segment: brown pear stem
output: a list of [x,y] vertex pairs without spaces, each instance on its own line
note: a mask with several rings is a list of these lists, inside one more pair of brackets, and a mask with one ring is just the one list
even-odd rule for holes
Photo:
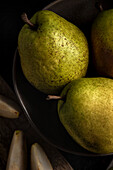
[[96,8],[99,9],[100,13],[101,12],[103,11],[103,7],[101,3],[97,2],[96,4]]
[[100,4],[99,7],[99,8],[102,13],[103,9],[102,4]]
[[21,16],[22,20],[31,27],[34,28],[37,26],[31,22],[28,18],[26,13],[23,13]]
[[64,98],[64,97],[52,95],[48,95],[46,99],[47,100],[54,100],[52,99],[57,100],[63,100]]

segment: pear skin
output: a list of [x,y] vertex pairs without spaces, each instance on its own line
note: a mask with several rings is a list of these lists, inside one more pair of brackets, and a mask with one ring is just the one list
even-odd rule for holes
[[33,17],[29,21],[33,24],[25,24],[20,31],[18,38],[18,49],[20,57],[22,69],[25,76],[30,83],[39,90],[45,93],[50,94],[55,94],[59,93],[64,86],[71,81],[78,78],[83,77],[86,75],[89,59],[89,54],[88,43],[86,38],[84,34],[79,28],[52,11],[47,10],[43,10],[35,13]]
[[99,77],[97,78],[81,78],[73,81],[66,86],[63,90],[61,94],[62,99],[64,96],[64,100],[59,100],[58,103],[58,113],[60,120],[65,128],[69,134],[76,142],[89,151],[96,153],[112,153],[113,151],[113,80],[108,78],[105,78]]
[[110,10],[101,11],[97,16],[94,21],[92,25],[91,33],[92,51],[94,65],[98,74],[102,76],[105,76],[110,78],[113,77],[113,9],[108,9]]

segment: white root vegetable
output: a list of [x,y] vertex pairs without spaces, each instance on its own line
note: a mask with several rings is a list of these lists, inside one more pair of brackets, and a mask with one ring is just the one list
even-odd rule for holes
[[8,157],[6,168],[6,170],[26,170],[27,166],[27,152],[25,139],[22,131],[18,130],[17,129],[14,133],[11,144]]
[[0,96],[0,116],[8,118],[18,118],[19,117],[20,109],[19,105],[17,103],[11,99],[5,96],[1,95]]
[[31,170],[53,170],[52,166],[45,152],[41,146],[37,143],[34,143],[31,147]]

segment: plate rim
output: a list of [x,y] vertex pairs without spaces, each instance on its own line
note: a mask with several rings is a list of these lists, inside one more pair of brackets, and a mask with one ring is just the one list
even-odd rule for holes
[[[113,153],[104,154],[98,153],[92,153],[94,152],[88,153],[84,153],[72,151],[69,151],[69,150],[62,147],[53,143],[45,137],[37,127],[33,121],[32,120],[25,106],[24,105],[24,104],[19,93],[18,88],[15,82],[15,78],[16,74],[15,72],[15,68],[16,64],[15,66],[17,55],[16,57],[18,50],[18,46],[15,51],[13,60],[12,73],[12,78],[14,90],[21,106],[22,106],[23,111],[25,114],[25,115],[33,128],[42,139],[49,144],[58,149],[64,152],[78,156],[91,157],[97,157],[108,156],[113,155]],[[65,0],[56,0],[54,1],[43,8],[42,10],[45,10],[58,3],[63,1]]]

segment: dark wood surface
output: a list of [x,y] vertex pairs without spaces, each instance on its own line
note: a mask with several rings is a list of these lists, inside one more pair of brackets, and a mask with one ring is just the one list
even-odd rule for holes
[[[10,145],[12,141],[13,133],[14,135],[15,130],[19,130],[23,131],[27,148],[27,169],[30,170],[30,153],[32,144],[36,143],[40,144],[46,153],[54,169],[55,170],[59,170],[59,169],[63,170],[67,169],[69,170],[73,170],[72,166],[69,163],[61,153],[54,147],[47,143],[41,138],[39,134],[36,133],[34,129],[33,129],[25,116],[25,115],[21,106],[20,107],[20,113],[19,118],[15,119],[12,119],[0,117],[0,170],[4,170],[6,169],[7,161],[9,153]],[[2,77],[0,75],[0,94],[5,96],[13,100],[20,105],[17,98],[13,91]],[[24,147],[23,149],[25,149]]]
[[[8,84],[11,88],[13,91],[12,76],[12,70],[13,58],[15,50],[17,46],[17,37],[23,23],[22,22],[20,18],[20,16],[23,11],[29,13],[27,14],[31,15],[33,10],[36,11],[40,9],[41,9],[52,1],[42,0],[37,0],[37,2],[33,2],[33,1],[29,3],[25,1],[24,2],[18,1],[12,2],[3,2],[0,6],[0,59],[0,75],[4,78],[2,79],[1,77],[0,84],[0,93],[2,93],[13,98],[15,101],[15,96],[10,90],[6,90],[6,85],[3,80],[4,79]],[[5,165],[6,167],[8,153],[10,145],[10,144],[14,130],[18,129],[23,130],[26,136],[26,139],[28,147],[28,156],[29,158],[30,151],[30,147],[32,143],[37,141],[42,144],[42,141],[37,135],[34,130],[29,123],[24,114],[20,114],[22,115],[17,119],[13,120],[0,117],[0,170],[5,170]],[[75,170],[101,170],[99,169],[105,170],[110,162],[112,160],[113,156],[99,157],[82,157],[69,154],[60,151],[69,162]],[[33,4],[38,3],[35,5]]]
[[[58,150],[49,144],[44,141],[35,131],[31,126],[23,112],[23,110],[22,109],[20,115],[18,119],[9,119],[1,117],[0,118],[0,170],[5,170],[7,162],[8,155],[12,138],[13,134],[15,130],[22,130],[24,133],[26,139],[27,149],[28,169],[30,170],[30,153],[31,145],[36,142],[38,142],[44,149],[54,168],[54,170],[72,170],[71,168],[75,169],[80,170],[98,170],[103,169],[101,170],[106,170],[107,167],[112,159],[112,156],[100,157],[82,157],[66,153]],[[17,102],[19,102],[18,101],[12,88],[9,87],[9,86],[0,75],[0,94],[4,95],[8,97]],[[69,164],[67,162],[68,160]]]

